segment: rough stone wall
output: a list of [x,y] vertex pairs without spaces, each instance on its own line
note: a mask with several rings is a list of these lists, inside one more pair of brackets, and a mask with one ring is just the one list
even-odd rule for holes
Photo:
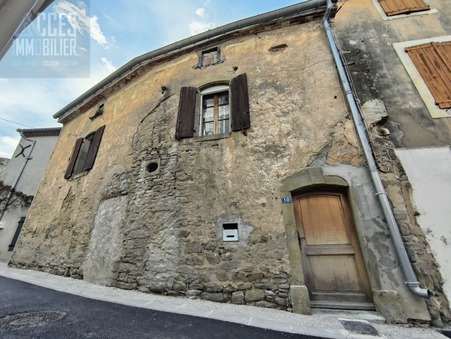
[[[224,63],[197,70],[197,53],[193,52],[136,73],[106,92],[105,113],[95,120],[88,119],[95,114],[96,106],[66,122],[11,262],[16,266],[29,267],[126,289],[202,298],[208,300],[290,309],[288,296],[290,274],[279,192],[281,179],[307,166],[345,163],[360,167],[364,164],[345,105],[323,29],[318,21],[239,37],[220,43]],[[235,132],[226,138],[213,140],[191,139],[176,141],[174,137],[180,88],[185,85],[197,87],[220,80],[228,80],[240,73],[247,73],[248,79],[252,127],[246,134]],[[102,126],[106,126],[94,168],[86,175],[66,181],[62,178],[75,140]],[[223,222],[238,223],[240,242],[222,243],[221,230]],[[99,266],[111,268],[99,275],[93,274]],[[158,165],[157,171],[149,172],[148,167],[152,163]],[[115,228],[109,235],[104,222]],[[287,48],[270,49],[285,43]]]
[[358,0],[351,3],[346,3],[337,15],[333,28],[353,82],[362,109],[379,170],[405,244],[408,255],[422,287],[430,289],[435,295],[427,302],[433,325],[440,326],[450,321],[451,317],[448,300],[443,292],[443,281],[429,245],[416,220],[416,215],[411,196],[411,188],[406,175],[394,151],[394,147],[432,147],[450,143],[451,119],[432,119],[401,63],[391,43],[444,35],[450,32],[448,9],[443,0],[430,0],[431,7],[439,10],[435,15],[412,16],[399,19],[383,21],[371,0]]

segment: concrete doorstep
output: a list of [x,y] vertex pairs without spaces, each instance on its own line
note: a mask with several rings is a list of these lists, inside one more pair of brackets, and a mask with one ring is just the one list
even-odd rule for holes
[[447,338],[434,329],[384,324],[382,318],[374,312],[344,311],[331,311],[317,310],[310,316],[295,314],[283,311],[261,308],[257,307],[218,303],[201,300],[151,294],[96,285],[83,281],[31,270],[24,270],[8,267],[6,262],[0,262],[0,276],[25,282],[58,291],[93,299],[136,307],[213,319],[279,331],[329,338],[437,338]]

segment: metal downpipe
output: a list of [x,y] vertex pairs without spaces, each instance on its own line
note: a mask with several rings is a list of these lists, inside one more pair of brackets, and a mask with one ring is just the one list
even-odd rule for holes
[[366,130],[362,119],[344,67],[328,21],[333,4],[331,0],[327,0],[327,8],[323,19],[323,23],[340,79],[345,93],[346,99],[351,111],[352,119],[354,124],[367,161],[373,183],[382,209],[389,228],[390,233],[406,280],[406,284],[412,293],[423,298],[430,298],[432,294],[431,290],[421,288],[409,260],[408,256],[389,202],[375,163],[371,147],[366,134]]

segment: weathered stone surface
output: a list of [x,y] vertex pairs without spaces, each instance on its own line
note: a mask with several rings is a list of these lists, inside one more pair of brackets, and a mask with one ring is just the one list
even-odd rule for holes
[[399,300],[400,296],[394,291],[373,291],[373,297],[375,300],[376,304],[383,304],[384,306],[382,310],[378,310],[383,317],[390,323],[407,323],[407,318],[405,314],[400,305]]
[[232,278],[233,280],[242,281],[245,279],[246,275],[245,273],[241,272],[235,272],[232,274]]
[[252,290],[247,290],[245,293],[245,298],[246,302],[252,302],[259,301],[263,300],[265,296],[265,292],[263,290],[257,289],[250,289]]
[[287,304],[287,300],[286,298],[276,297],[274,300],[275,303],[280,306],[285,306],[286,308]]
[[201,299],[218,302],[222,302],[226,301],[226,298],[225,298],[223,293],[216,293],[202,292],[200,295]]
[[182,282],[175,282],[172,286],[172,290],[179,292],[180,291],[184,291],[186,288],[186,284]]
[[307,287],[303,285],[293,285],[290,289],[290,299],[292,300],[293,310],[294,313],[298,313],[307,315],[311,314],[310,307],[310,301]]
[[273,299],[276,295],[276,293],[272,291],[267,290],[267,291],[264,292],[267,299]]
[[131,283],[120,282],[116,282],[116,287],[121,289],[130,290],[134,288],[135,288],[135,284]]
[[261,273],[254,273],[246,275],[246,280],[251,282],[260,281],[264,278],[264,275]]
[[278,278],[274,278],[273,281],[274,284],[283,284],[287,283],[288,279],[287,278],[277,277]]
[[203,249],[203,245],[197,242],[188,242],[190,243],[186,243],[185,248],[185,252],[189,254],[192,253],[202,253]]
[[206,292],[221,292],[223,288],[222,287],[220,284],[214,283],[207,283],[205,287]]
[[231,302],[234,304],[245,304],[244,293],[245,292],[239,291],[238,292],[234,292],[232,293]]
[[243,284],[239,284],[237,288],[239,289],[237,290],[248,290],[252,288],[252,284],[250,283],[245,283]]
[[166,284],[163,282],[151,282],[148,287],[150,291],[158,293],[164,292],[166,289]]
[[237,288],[230,285],[228,285],[224,287],[223,290],[224,293],[231,293],[237,291]]
[[190,298],[194,298],[198,296],[202,293],[202,291],[196,290],[187,290],[185,293],[186,296]]
[[212,264],[219,264],[221,261],[221,256],[216,253],[210,253],[212,254],[207,254],[206,258],[209,263]]
[[254,285],[256,286],[255,287],[260,289],[273,290],[273,291],[278,289],[278,285],[274,284],[258,283]]
[[266,308],[277,308],[277,305],[271,302],[265,301],[259,301],[255,303],[256,306]]
[[190,289],[201,290],[203,290],[205,288],[205,284],[197,283],[191,283],[190,285]]

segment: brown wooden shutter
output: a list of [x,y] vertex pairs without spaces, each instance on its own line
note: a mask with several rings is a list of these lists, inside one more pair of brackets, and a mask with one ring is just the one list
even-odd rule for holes
[[77,139],[73,150],[70,159],[69,163],[64,176],[65,179],[69,179],[72,175],[75,165],[79,152],[83,143],[84,138],[80,138],[78,139]]
[[436,104],[442,109],[451,108],[451,42],[438,43],[432,42],[430,43],[409,47],[405,49],[427,86],[434,98]]
[[248,90],[247,77],[246,72],[232,79],[230,84],[231,96],[231,111],[232,123],[231,123],[233,131],[238,131],[250,128],[250,116],[249,101]]
[[422,0],[378,0],[381,6],[385,12],[387,16],[390,16],[402,14],[407,14],[413,12],[429,10],[431,8]]
[[93,166],[97,155],[101,140],[104,132],[105,126],[105,125],[101,127],[95,132],[95,133],[88,152],[85,163],[83,167],[82,171],[90,170]]
[[184,138],[189,138],[194,136],[195,128],[194,130],[195,119],[196,103],[197,93],[197,89],[193,87],[182,87],[180,91],[180,95],[178,112],[176,130],[176,134],[175,136],[177,140]]

